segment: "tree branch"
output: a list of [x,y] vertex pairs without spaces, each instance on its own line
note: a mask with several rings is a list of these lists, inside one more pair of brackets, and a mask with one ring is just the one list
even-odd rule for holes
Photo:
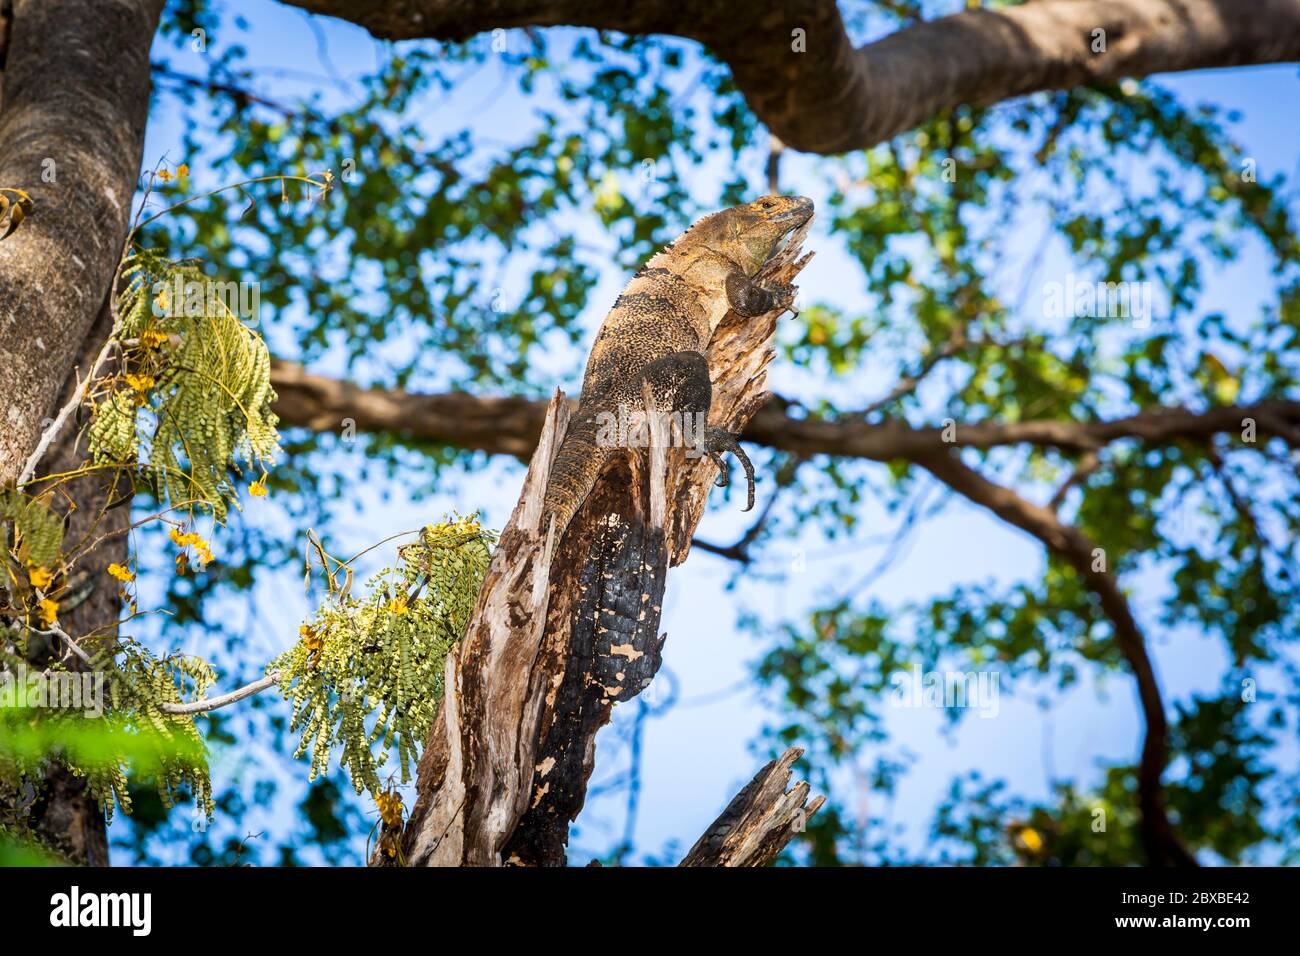
[[[727,4],[709,0],[644,0],[623,4],[581,0],[326,0],[284,0],[294,6],[355,22],[380,38],[461,40],[493,28],[569,25],[639,34],[672,34],[700,41],[727,62],[754,112],[788,147],[824,155],[869,147],[916,126],[944,110],[962,104],[986,105],[1029,93],[1112,82],[1130,76],[1300,59],[1300,0],[1256,0],[1244,11],[1240,0],[1042,0],[1000,9],[975,9],[908,26],[880,40],[854,50],[834,0],[751,0]],[[1096,30],[1104,31],[1105,51],[1094,52]]]
[[[908,460],[925,456],[944,446],[987,448],[1025,443],[1079,453],[1095,451],[1118,439],[1137,438],[1153,445],[1179,440],[1202,441],[1216,434],[1242,431],[1244,419],[1254,419],[1262,432],[1289,439],[1288,431],[1300,434],[1300,402],[1281,400],[1215,408],[1200,412],[1177,408],[1157,408],[1109,421],[1035,420],[1009,423],[987,422],[956,426],[954,440],[945,445],[945,428],[915,428],[900,422],[868,423],[851,413],[834,420],[804,419],[789,416],[778,399],[766,403],[745,426],[743,440],[806,457],[817,455],[861,457],[879,461]],[[477,397],[464,393],[422,394],[398,390],[366,390],[348,382],[309,373],[299,364],[275,361],[271,379],[279,397],[273,408],[284,424],[304,427],[320,432],[341,431],[349,425],[360,431],[382,432],[469,449],[526,458],[536,446],[548,404],[519,397]]]
[[153,79],[181,87],[202,91],[212,95],[223,95],[232,99],[240,109],[253,104],[263,106],[290,120],[325,120],[321,115],[303,106],[296,106],[263,96],[250,89],[231,82],[219,80],[213,74],[207,77],[184,74],[161,62],[156,62],[151,65]]
[[253,696],[278,683],[281,678],[278,674],[272,673],[228,693],[214,697],[201,699],[181,704],[164,703],[160,708],[163,712],[178,715],[189,715],[210,712]]
[[1107,570],[1109,557],[1098,549],[1079,529],[1061,522],[1052,510],[1030,503],[1006,488],[993,483],[961,462],[955,454],[941,453],[918,460],[919,465],[957,492],[1040,540],[1049,550],[1072,566],[1097,598],[1114,631],[1118,646],[1136,680],[1146,728],[1139,769],[1139,798],[1142,838],[1150,866],[1194,866],[1197,862],[1180,841],[1166,813],[1161,782],[1167,759],[1167,721],[1159,687],[1143,636],[1125,596],[1113,574]]

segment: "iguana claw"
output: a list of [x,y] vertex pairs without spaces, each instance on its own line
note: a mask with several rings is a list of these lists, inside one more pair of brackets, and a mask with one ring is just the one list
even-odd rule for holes
[[726,487],[729,483],[729,469],[725,460],[722,456],[723,452],[731,452],[741,464],[745,471],[747,482],[747,504],[743,511],[751,511],[755,503],[755,473],[752,463],[738,441],[738,436],[721,428],[709,427],[706,431],[704,448],[705,452],[718,466],[719,474],[715,482],[716,487]]

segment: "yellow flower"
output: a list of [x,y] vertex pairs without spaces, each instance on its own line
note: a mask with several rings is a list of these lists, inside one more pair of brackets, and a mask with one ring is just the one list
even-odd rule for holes
[[135,391],[142,394],[146,393],[154,387],[155,383],[155,379],[151,376],[143,374],[133,374],[126,375],[126,384]]
[[167,169],[161,169],[158,173],[158,178],[162,180],[165,183],[169,183],[174,179],[174,175]]
[[1031,827],[1024,827],[1019,834],[1020,840],[1029,851],[1033,853],[1039,852],[1043,847],[1043,840],[1037,831]]
[[182,164],[177,167],[176,172],[177,179],[178,178],[188,177],[190,171],[187,164]]
[[250,484],[249,489],[250,496],[255,497],[263,497],[267,496],[268,492],[267,488],[263,480],[256,480]]
[[376,795],[376,802],[385,826],[391,828],[401,827],[403,812],[402,797],[395,791],[387,791]]
[[107,569],[107,573],[114,578],[124,583],[129,583],[135,580],[135,574],[123,565],[116,563],[111,563]]
[[[152,329],[144,332],[142,336],[142,341],[148,348],[157,348],[168,341],[169,337],[167,334],[161,331]],[[165,301],[161,307],[166,308]],[[160,300],[165,297],[160,295]]]
[[28,572],[30,582],[34,588],[45,589],[49,587],[53,580],[53,574],[47,569],[43,567],[31,567]]
[[314,670],[318,665],[324,646],[324,640],[312,626],[304,624],[300,626],[300,635],[303,643],[308,652],[308,666]]
[[407,600],[405,596],[400,596],[391,600],[389,604],[389,611],[395,615],[404,615],[408,612]]
[[[189,546],[194,548],[201,571],[206,565],[214,562],[215,558],[209,544],[199,535],[193,532],[182,532],[177,528],[173,527],[169,532],[169,536],[174,543],[181,547]],[[178,572],[183,574],[188,564],[188,558],[183,553],[177,556],[177,562]]]
[[58,602],[48,598],[39,602],[39,606],[40,619],[43,625],[48,627],[56,622],[59,608]]

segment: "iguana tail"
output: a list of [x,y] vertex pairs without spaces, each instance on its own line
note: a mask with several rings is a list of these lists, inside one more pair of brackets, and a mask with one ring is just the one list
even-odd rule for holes
[[612,451],[597,444],[597,426],[593,416],[576,416],[570,422],[552,467],[545,495],[541,529],[543,534],[547,533],[552,517],[555,521],[557,542],[592,490]]

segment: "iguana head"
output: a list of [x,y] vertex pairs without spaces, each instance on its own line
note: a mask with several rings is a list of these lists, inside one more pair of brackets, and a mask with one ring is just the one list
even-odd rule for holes
[[749,203],[726,209],[700,220],[688,234],[692,240],[705,244],[713,251],[724,255],[752,276],[781,248],[792,233],[813,217],[813,202],[806,197],[769,195]]

